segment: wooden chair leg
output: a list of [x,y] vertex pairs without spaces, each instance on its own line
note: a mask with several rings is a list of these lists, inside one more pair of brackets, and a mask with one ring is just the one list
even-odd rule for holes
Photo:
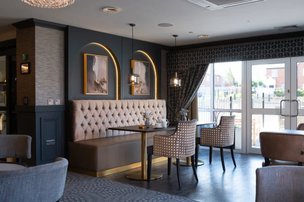
[[196,168],[194,160],[195,160],[194,157],[194,155],[191,156],[191,161],[193,172],[197,182],[198,182],[197,171],[196,173]]
[[225,166],[223,153],[223,149],[221,146],[220,150],[221,160],[222,164],[223,172],[225,172]]
[[176,161],[177,175],[178,182],[179,188],[180,189],[181,188],[180,183],[179,172],[180,162],[180,161],[177,157]]
[[212,151],[213,149],[210,145],[209,150],[209,162],[211,165],[212,161]]
[[172,158],[168,158],[168,162],[167,169],[168,176],[170,176],[171,172],[171,170]]
[[232,145],[230,148],[232,160],[233,160],[234,167],[236,167],[236,164],[234,156],[233,147]]
[[147,161],[148,159],[147,172],[147,181],[150,182],[151,178],[152,161],[153,150],[153,146],[149,146],[147,149],[147,155],[148,153],[147,158],[148,158]]
[[270,159],[266,157],[264,157],[265,161],[264,165],[262,166],[269,166],[270,164]]

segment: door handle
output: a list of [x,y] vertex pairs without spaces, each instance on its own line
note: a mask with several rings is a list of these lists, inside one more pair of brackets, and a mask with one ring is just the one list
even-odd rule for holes
[[290,100],[286,99],[282,99],[280,102],[280,115],[283,116],[287,117],[290,115],[288,114],[283,114],[283,103],[286,102],[290,102]]
[[56,144],[56,140],[54,139],[49,139],[45,141],[47,146],[54,145]]
[[296,103],[296,113],[295,114],[291,114],[290,117],[297,117],[298,115],[298,113],[299,109],[298,111],[299,101],[295,99],[290,101],[290,102]]

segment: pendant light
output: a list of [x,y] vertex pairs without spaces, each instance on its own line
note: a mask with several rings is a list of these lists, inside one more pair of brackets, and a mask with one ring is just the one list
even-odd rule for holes
[[135,61],[133,60],[134,48],[134,30],[133,30],[135,26],[135,24],[133,23],[131,23],[129,24],[132,29],[132,46],[131,44],[132,49],[130,65],[131,65],[131,69],[132,73],[129,76],[129,80],[131,95],[134,95],[135,90],[135,86],[139,84],[139,76],[138,74],[134,74],[134,65]]
[[[170,87],[180,87],[181,85],[181,80],[182,79],[178,78],[177,72],[175,72],[174,75],[170,80]],[[176,49],[176,37],[177,39],[178,35],[172,35],[175,39],[175,46],[174,46]],[[178,64],[178,59],[177,62]]]
[[130,61],[131,66],[132,74],[129,75],[129,84],[131,84],[131,92],[135,91],[134,90],[134,85],[139,84],[139,76],[138,74],[134,74],[133,70],[134,60],[133,62],[134,46],[134,29],[135,25],[134,23],[130,23],[129,26],[131,26],[132,30],[132,34],[131,51],[132,51],[131,62]]

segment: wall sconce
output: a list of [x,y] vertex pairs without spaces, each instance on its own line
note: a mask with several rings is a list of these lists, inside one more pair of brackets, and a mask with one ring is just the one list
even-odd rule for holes
[[26,63],[21,63],[20,66],[20,74],[29,74],[30,72],[30,63],[28,62]]
[[135,85],[139,84],[139,75],[137,74],[131,74],[130,76],[129,74],[129,79],[130,89],[131,95],[134,95],[134,91]]
[[180,87],[181,85],[181,80],[179,77],[178,79],[177,72],[175,72],[174,75],[170,80],[170,86],[173,87]]
[[139,75],[137,74],[133,74],[129,75],[129,84],[133,85],[138,84],[139,84]]

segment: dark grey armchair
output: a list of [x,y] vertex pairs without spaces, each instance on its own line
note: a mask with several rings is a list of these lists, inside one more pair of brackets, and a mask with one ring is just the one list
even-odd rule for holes
[[9,171],[0,171],[0,201],[7,202],[18,202],[22,201],[37,202],[54,202],[59,200],[63,195],[66,178],[68,162],[65,158],[57,158],[55,162],[37,166],[25,168],[24,169]]
[[17,163],[8,163],[4,162],[0,163],[0,171],[11,170],[24,169],[25,167],[21,165],[20,164],[22,159],[30,159],[31,157],[31,145],[32,139],[30,136],[26,135],[0,135],[0,159],[5,158],[12,157],[16,159]]
[[300,166],[272,166],[270,167],[257,168],[256,173],[256,202],[304,202],[304,167]]

